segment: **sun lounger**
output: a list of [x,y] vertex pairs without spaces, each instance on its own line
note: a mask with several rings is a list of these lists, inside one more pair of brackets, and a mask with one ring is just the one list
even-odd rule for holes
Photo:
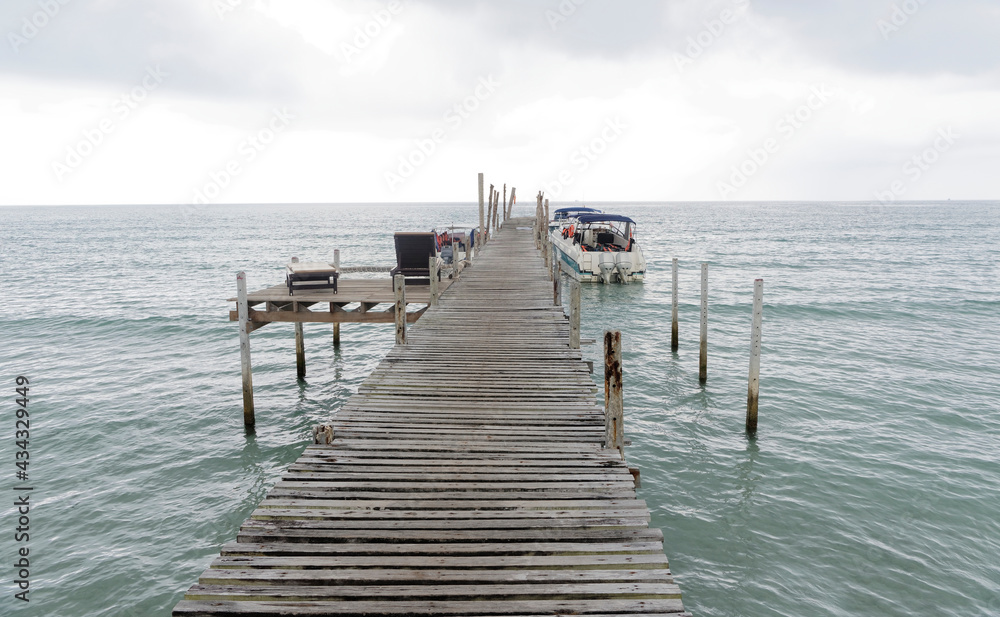
[[[394,236],[397,266],[390,271],[390,275],[403,274],[406,279],[407,284],[429,284],[430,280],[429,258],[436,255],[436,240],[433,232],[396,232]],[[440,280],[440,269],[438,275]]]
[[291,296],[295,290],[303,290],[326,289],[332,288],[334,293],[337,293],[337,283],[339,274],[335,268],[328,263],[318,262],[294,262],[286,265],[286,283]]

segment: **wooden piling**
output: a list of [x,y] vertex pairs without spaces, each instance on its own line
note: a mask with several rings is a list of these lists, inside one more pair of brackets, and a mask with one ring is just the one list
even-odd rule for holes
[[516,187],[511,187],[511,193],[510,198],[508,206],[507,219],[512,218],[513,212],[513,207],[516,202]]
[[703,262],[701,265],[701,306],[700,329],[699,377],[699,381],[704,384],[707,380],[708,330],[708,263]]
[[439,298],[438,263],[438,259],[436,255],[431,255],[429,258],[429,267],[430,305],[434,306],[438,305]]
[[618,449],[624,461],[623,403],[621,353],[621,331],[604,331],[605,379],[605,415],[606,425],[604,447],[608,449]]
[[581,285],[579,281],[573,280],[570,284],[570,341],[569,345],[571,349],[580,349],[580,333],[581,311]]
[[484,186],[484,174],[479,172],[478,177],[479,219],[479,226],[477,230],[477,236],[475,242],[475,252],[478,257],[484,238],[485,221]]
[[[296,364],[297,370],[297,378],[301,380],[306,378],[306,365],[304,345],[304,332],[303,323],[297,321],[294,325],[295,335]],[[298,303],[294,301],[293,306],[297,310]]]
[[459,276],[459,269],[460,261],[458,256],[459,244],[455,236],[454,225],[451,230],[452,260],[452,280],[458,280]]
[[675,352],[678,350],[679,344],[678,306],[678,262],[677,258],[673,258],[672,263],[672,291],[671,330],[671,350]]
[[754,292],[752,326],[750,363],[748,383],[746,426],[746,432],[753,435],[757,429],[760,360],[763,293],[763,279],[755,279]]
[[561,301],[561,280],[562,276],[561,267],[561,260],[557,259],[554,259],[553,270],[553,291],[554,297],[553,301],[555,306],[562,306]]
[[239,321],[239,334],[241,354],[242,383],[244,410],[244,421],[246,429],[252,429],[255,424],[255,414],[253,394],[251,359],[249,332],[249,317],[247,295],[246,276],[244,271],[237,273],[237,309]]
[[494,229],[492,224],[493,216],[494,192],[494,185],[490,185],[489,199],[487,205],[486,232],[486,241],[488,242],[490,238],[492,229]]
[[395,300],[395,311],[396,345],[406,345],[406,312],[405,289],[405,277],[401,274],[396,274],[393,279],[393,285]]
[[502,221],[505,223],[508,217],[507,212],[507,206],[508,201],[507,198],[507,186],[508,185],[504,184],[503,195],[503,212]]
[[[341,335],[341,324],[336,322],[333,326],[333,343],[334,347],[339,347]],[[335,269],[339,274],[340,268],[340,250],[335,248],[334,253],[334,262],[333,264]],[[330,302],[331,312],[334,312],[334,304]]]

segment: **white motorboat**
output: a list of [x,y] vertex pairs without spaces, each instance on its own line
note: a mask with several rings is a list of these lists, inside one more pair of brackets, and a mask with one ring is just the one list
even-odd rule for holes
[[555,226],[550,225],[549,237],[562,263],[564,272],[582,282],[625,283],[644,280],[646,263],[635,237],[635,222],[626,216],[596,212],[581,212],[560,220]]

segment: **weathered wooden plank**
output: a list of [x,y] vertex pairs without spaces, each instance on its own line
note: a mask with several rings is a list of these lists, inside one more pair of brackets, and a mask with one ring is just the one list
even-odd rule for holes
[[678,599],[648,600],[631,600],[609,599],[595,602],[575,600],[543,600],[492,602],[468,601],[384,600],[360,602],[315,601],[311,602],[243,602],[223,601],[203,602],[184,600],[175,607],[174,614],[180,617],[213,617],[223,615],[247,615],[256,617],[311,616],[336,616],[393,615],[496,617],[512,616],[527,617],[559,615],[590,615],[596,617],[608,617],[626,615],[644,615],[648,617],[676,617],[684,612],[682,602]]
[[474,566],[449,565],[443,568],[386,568],[371,564],[359,569],[337,563],[328,566],[304,565],[297,567],[278,565],[269,568],[223,567],[215,564],[200,577],[199,584],[207,586],[328,585],[439,585],[448,584],[501,586],[513,583],[530,585],[587,583],[592,584],[637,583],[673,583],[672,576],[659,564],[619,564],[615,567],[593,567],[586,569],[576,569],[569,565],[547,569],[531,569],[499,566],[483,568]]
[[221,556],[304,556],[308,557],[349,555],[356,556],[375,556],[381,558],[415,555],[422,556],[473,556],[477,557],[498,556],[530,557],[535,556],[561,556],[584,557],[603,554],[622,555],[654,554],[665,559],[662,543],[656,540],[627,542],[618,541],[610,542],[591,541],[583,543],[561,542],[501,542],[431,544],[421,543],[315,543],[307,544],[274,542],[270,543],[230,542],[222,547]]
[[457,569],[456,576],[464,576],[464,572],[469,569],[496,571],[519,570],[549,570],[568,569],[577,570],[608,569],[612,570],[655,569],[663,571],[661,575],[669,575],[667,562],[661,548],[659,554],[538,555],[417,556],[409,555],[390,557],[385,555],[367,556],[349,555],[327,556],[283,556],[279,557],[223,556],[212,562],[212,569],[236,569],[242,571],[249,569],[322,569],[343,568],[354,571],[356,577],[368,569],[406,568],[413,569],[436,570],[441,573],[441,577],[422,576],[423,580],[442,580],[449,576],[444,569]]

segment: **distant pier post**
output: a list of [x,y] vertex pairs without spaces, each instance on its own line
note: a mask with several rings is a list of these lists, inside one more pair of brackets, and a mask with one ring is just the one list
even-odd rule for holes
[[623,403],[621,352],[621,331],[604,331],[604,345],[605,367],[604,375],[605,389],[605,417],[606,421],[605,448],[619,450],[624,461]]
[[503,193],[503,209],[502,222],[506,222],[507,218],[508,199],[507,196],[507,186],[508,185],[504,184]]
[[671,350],[675,352],[678,350],[679,344],[678,306],[678,259],[673,257],[672,264],[672,299],[671,322]]
[[401,274],[396,274],[393,279],[393,284],[395,300],[395,313],[396,339],[396,344],[401,345],[406,345],[406,312],[405,289],[405,277]]
[[708,263],[704,261],[701,265],[701,305],[700,328],[699,378],[699,381],[704,384],[707,380],[708,333]]
[[434,306],[438,305],[438,291],[439,287],[438,278],[438,258],[434,255],[429,256],[429,273],[430,281],[429,285],[430,305]]
[[241,271],[237,275],[237,309],[239,321],[239,333],[241,354],[242,386],[244,409],[244,421],[246,429],[252,429],[255,424],[255,414],[253,393],[251,359],[249,335],[250,331],[249,326],[250,325],[248,308],[246,278],[245,272]]
[[516,187],[512,187],[511,192],[510,199],[508,207],[508,218],[513,218],[513,207],[516,202]]
[[485,222],[484,185],[484,174],[479,172],[478,177],[479,218],[479,225],[475,242],[475,252],[478,257],[484,237]]
[[581,283],[575,279],[570,282],[570,341],[569,345],[571,349],[580,349],[580,333],[581,311]]
[[757,431],[758,411],[759,378],[760,364],[763,288],[763,279],[755,279],[754,292],[752,326],[750,363],[748,383],[746,426],[746,433],[753,434]]

